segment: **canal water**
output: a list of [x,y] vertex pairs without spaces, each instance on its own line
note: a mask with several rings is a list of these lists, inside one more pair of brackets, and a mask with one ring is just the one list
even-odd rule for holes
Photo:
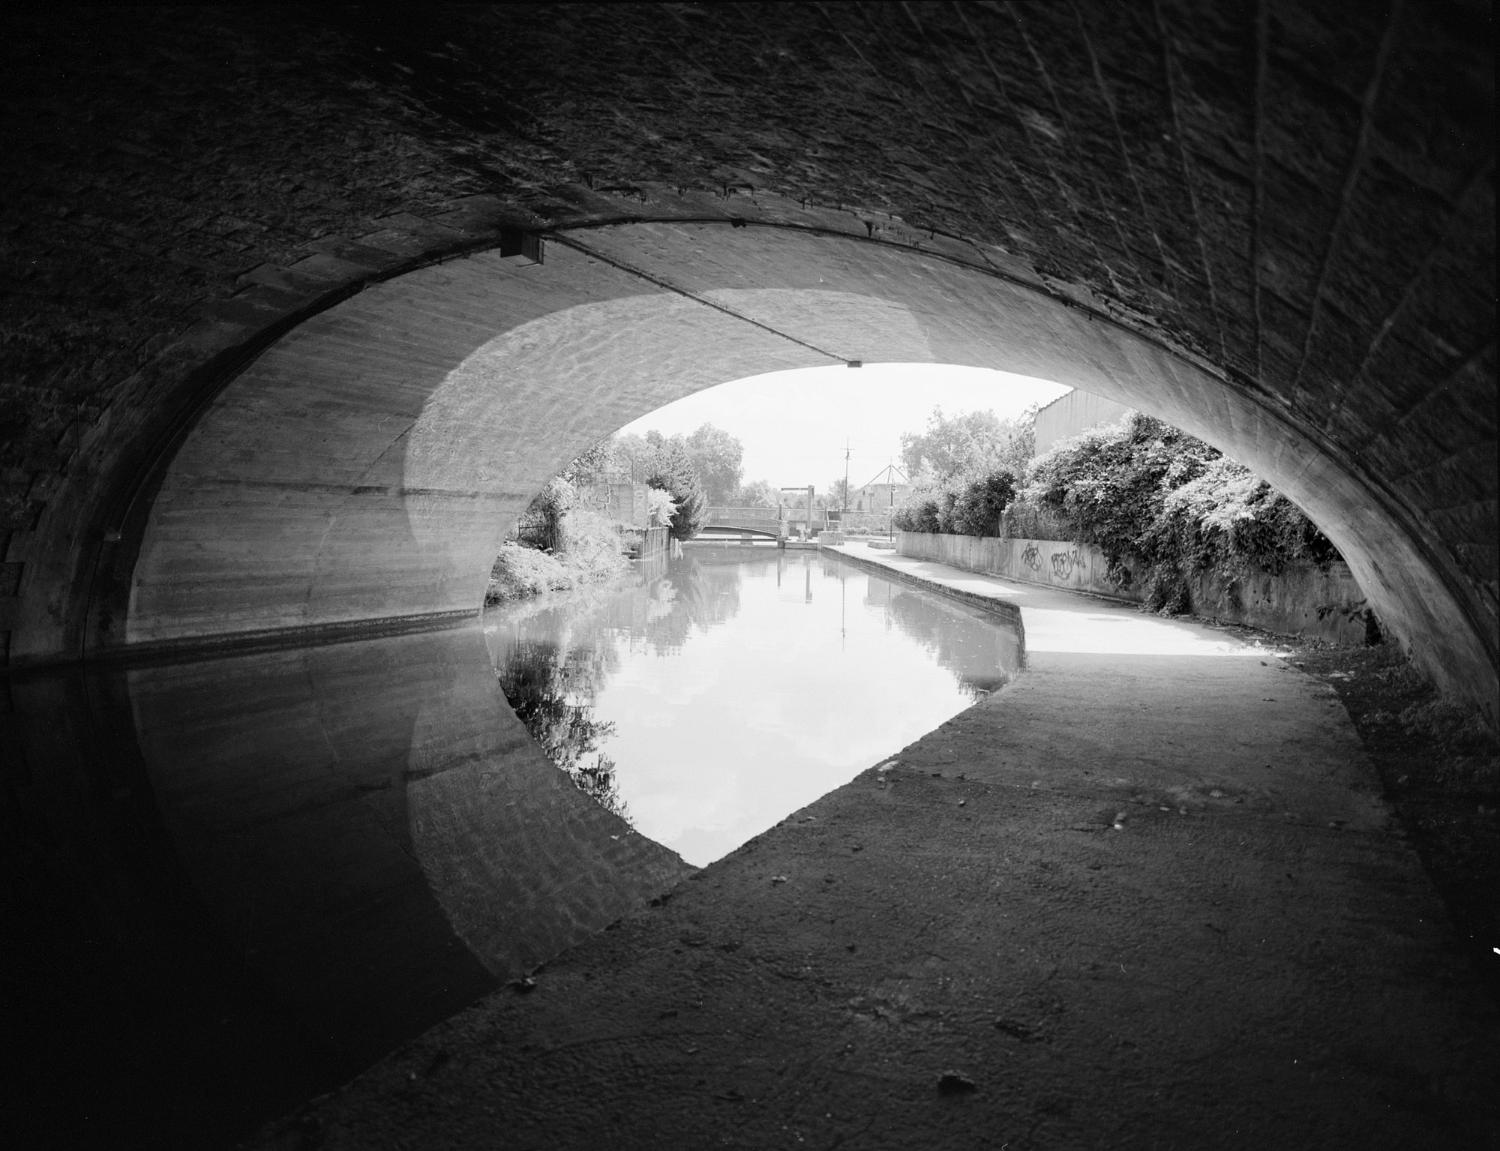
[[584,790],[647,836],[699,867],[721,857],[1004,684],[1020,665],[1021,645],[1015,628],[997,616],[875,574],[829,554],[750,546],[687,545],[683,556],[643,568],[623,587],[492,609],[486,614],[485,634],[504,695],[552,760]]
[[415,1035],[626,914],[715,857],[900,747],[1000,683],[1019,665],[1017,638],[987,618],[817,554],[767,552],[696,551],[680,561],[637,566],[628,587],[526,604],[453,629],[169,662],[58,669],[8,677],[0,688],[4,788],[0,792],[0,919],[5,925],[0,1029],[13,1056],[4,1130],[26,1133],[6,1145],[73,1148],[136,1146],[225,1147],[295,1103],[337,1086]]

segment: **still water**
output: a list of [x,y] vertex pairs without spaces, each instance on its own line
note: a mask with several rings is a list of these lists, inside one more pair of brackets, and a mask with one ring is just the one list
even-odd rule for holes
[[[536,601],[469,626],[307,647],[225,653],[213,658],[42,670],[0,682],[0,924],[0,974],[15,993],[0,997],[0,1030],[15,1058],[0,1126],[0,1145],[48,1147],[229,1147],[277,1113],[343,1082],[416,1034],[590,935],[687,877],[689,865],[718,855],[930,729],[1018,666],[1017,638],[982,617],[818,555],[707,550],[679,563],[637,567],[630,586],[567,601]],[[501,693],[516,692],[520,719]]]
[[684,556],[640,569],[627,586],[493,609],[485,617],[485,635],[506,698],[555,764],[567,770],[579,787],[642,833],[700,867],[726,854],[1004,684],[1020,663],[1020,636],[1005,620],[903,584],[823,553],[689,545]]

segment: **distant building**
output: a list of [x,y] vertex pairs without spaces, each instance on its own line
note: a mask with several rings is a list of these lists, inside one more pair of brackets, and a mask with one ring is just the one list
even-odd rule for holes
[[854,512],[878,514],[889,514],[892,508],[902,504],[906,495],[912,487],[904,473],[890,465],[863,486],[850,492],[849,507]]
[[1047,451],[1059,441],[1101,425],[1117,422],[1131,408],[1098,395],[1075,389],[1038,410],[1035,419],[1035,454],[1039,456]]
[[891,530],[891,518],[893,510],[903,505],[911,488],[906,476],[893,466],[888,466],[863,486],[850,490],[847,510],[843,517],[843,527],[846,532],[888,534]]

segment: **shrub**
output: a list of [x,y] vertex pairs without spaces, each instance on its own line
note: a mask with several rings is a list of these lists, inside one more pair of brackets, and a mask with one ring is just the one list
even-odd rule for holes
[[1018,509],[1056,518],[1081,542],[1096,545],[1106,558],[1110,578],[1121,588],[1132,584],[1132,566],[1141,569],[1147,604],[1169,614],[1190,610],[1188,581],[1192,575],[1210,568],[1227,577],[1254,569],[1277,573],[1291,562],[1311,562],[1323,567],[1340,557],[1332,544],[1294,505],[1243,466],[1228,459],[1211,446],[1152,417],[1132,413],[1117,424],[1065,440],[1031,464]]
[[894,513],[893,524],[898,530],[985,536],[998,535],[1001,515],[1014,497],[1017,479],[1009,469],[997,469],[966,480],[961,477],[919,488],[909,495],[906,503]]
[[931,533],[937,533],[942,530],[939,504],[936,500],[928,498],[917,500],[897,510],[892,520],[898,530]]
[[1000,470],[967,483],[956,496],[951,514],[952,532],[981,537],[992,537],[998,534],[1001,515],[1015,496],[1015,476],[1009,470]]
[[[557,518],[555,527],[548,533],[555,543],[550,552],[526,545],[504,547],[493,566],[485,600],[491,603],[573,588],[611,578],[628,567],[619,535],[609,517],[584,509],[575,509]],[[533,536],[541,530],[534,525],[543,522],[545,511],[533,521]]]
[[573,485],[560,477],[554,477],[533,499],[519,519],[517,526],[517,539],[523,546],[544,550],[556,550],[560,543],[560,527],[562,519],[575,505],[577,496]]
[[669,527],[676,510],[676,505],[669,492],[659,488],[648,487],[646,492],[647,500],[647,513],[649,525],[653,527]]

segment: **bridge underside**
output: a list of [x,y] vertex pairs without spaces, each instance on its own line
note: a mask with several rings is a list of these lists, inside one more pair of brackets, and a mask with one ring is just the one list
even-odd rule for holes
[[1492,65],[1486,8],[1085,4],[1071,8],[735,6],[701,12],[638,6],[449,9],[393,26],[373,17],[124,11],[31,17],[6,38],[20,111],[3,190],[12,253],[26,286],[5,303],[6,534],[0,618],[9,664],[378,623],[474,610],[503,526],[576,451],[658,405],[722,381],[779,368],[880,361],[967,363],[1057,379],[1160,414],[1256,468],[1306,509],[1342,550],[1383,621],[1443,685],[1493,712],[1498,681]]

